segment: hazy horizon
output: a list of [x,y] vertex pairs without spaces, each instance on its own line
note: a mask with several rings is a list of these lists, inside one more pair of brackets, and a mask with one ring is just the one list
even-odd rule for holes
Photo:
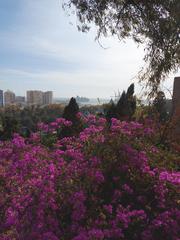
[[[91,98],[109,98],[116,92],[125,90],[134,81],[137,95],[141,93],[141,88],[135,79],[139,71],[144,64],[143,60],[144,52],[143,47],[138,48],[133,41],[129,40],[124,43],[112,38],[101,40],[101,44],[108,49],[103,49],[95,40],[95,32],[93,29],[90,33],[84,34],[77,31],[76,24],[76,19],[73,17],[68,17],[61,7],[61,1],[57,0],[18,0],[13,2],[10,0],[1,0],[0,5],[0,56],[0,89],[6,90],[9,89],[13,91],[18,95],[25,95],[26,90],[34,89],[39,90],[46,91],[50,90],[54,92],[54,97],[58,97],[85,96]],[[174,75],[172,74],[164,84],[168,88],[172,88]]]

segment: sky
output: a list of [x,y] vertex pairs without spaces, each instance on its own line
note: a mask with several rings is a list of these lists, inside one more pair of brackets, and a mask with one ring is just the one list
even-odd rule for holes
[[[89,33],[84,33],[78,32],[76,25],[76,18],[73,16],[68,16],[67,12],[64,12],[61,6],[62,0],[0,0],[0,89],[13,91],[18,95],[25,95],[27,90],[41,90],[43,91],[52,90],[55,97],[61,97],[84,96],[92,98],[109,98],[119,91],[121,92],[134,82],[137,95],[142,95],[142,90],[136,78],[139,71],[144,64],[143,60],[144,52],[143,47],[138,47],[131,39],[124,42],[119,42],[116,38],[101,39],[101,43],[105,48],[104,50],[95,39],[95,31],[94,27]],[[175,75],[171,75],[164,84],[165,88],[172,89],[173,79]]]

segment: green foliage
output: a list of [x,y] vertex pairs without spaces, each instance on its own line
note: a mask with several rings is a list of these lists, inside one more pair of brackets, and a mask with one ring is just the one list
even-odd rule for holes
[[146,44],[146,53],[144,59],[148,64],[146,69],[140,74],[140,79],[147,82],[147,84],[153,92],[157,91],[159,84],[171,71],[176,70],[180,65],[180,19],[179,15],[180,9],[180,0],[153,0],[149,1],[139,0],[90,0],[92,1],[84,0],[68,0],[64,7],[67,8],[75,8],[75,13],[79,21],[78,24],[78,29],[86,33],[95,23],[97,30],[97,39],[99,39],[102,35],[106,37],[109,35],[117,36],[121,40],[132,38],[137,44]]
[[47,147],[50,148],[52,148],[54,144],[55,144],[57,140],[57,136],[53,134],[41,133],[41,143]]
[[124,90],[117,104],[117,113],[119,117],[126,116],[128,115],[128,108],[127,110],[128,106],[125,104],[127,103],[127,99],[125,91]]
[[69,102],[69,103],[65,108],[62,116],[67,120],[72,122],[73,123],[72,126],[65,126],[63,127],[61,132],[60,133],[60,138],[65,137],[74,136],[72,135],[77,135],[81,130],[81,124],[79,119],[77,115],[79,111],[79,107],[77,103],[75,98],[72,97]]
[[69,103],[65,108],[63,114],[63,118],[64,118],[68,120],[73,122],[73,123],[77,121],[77,117],[76,116],[79,111],[79,107],[76,101],[76,99],[72,97],[69,102]]
[[153,106],[156,113],[157,115],[158,113],[159,121],[161,122],[165,122],[167,121],[169,116],[168,115],[166,108],[166,100],[164,92],[160,91],[159,91],[153,102]]
[[11,137],[14,132],[18,132],[20,128],[19,124],[17,120],[18,119],[15,119],[9,116],[4,116],[2,119],[3,132],[2,130],[1,135],[1,139],[7,139],[11,138]]
[[6,107],[0,109],[0,139],[9,139],[11,138],[13,133],[16,132],[20,133],[22,136],[26,137],[30,135],[30,132],[32,132],[36,131],[38,122],[43,122],[47,123],[51,122],[55,119],[62,116],[62,114],[64,107],[61,105],[56,104],[58,105],[52,105],[46,106],[42,108],[33,106],[31,107],[26,107],[22,109],[21,108],[16,106]]
[[123,92],[120,97],[120,98],[116,105],[113,101],[111,102],[108,110],[106,116],[107,119],[116,118],[122,120],[131,120],[133,115],[134,115],[136,108],[136,98],[134,95],[134,84],[131,84],[127,90],[127,92],[123,91]]
[[116,118],[117,117],[116,106],[114,102],[112,101],[111,101],[109,106],[108,107],[106,115],[106,117],[108,120],[109,122],[111,119],[112,118]]

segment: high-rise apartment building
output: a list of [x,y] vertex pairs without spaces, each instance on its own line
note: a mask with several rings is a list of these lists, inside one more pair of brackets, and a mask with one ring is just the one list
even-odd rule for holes
[[18,105],[22,106],[25,105],[25,97],[23,96],[16,96],[15,100],[17,105]]
[[45,105],[52,104],[53,98],[53,92],[51,91],[46,91],[48,92],[44,92],[43,95],[43,105]]
[[29,90],[31,91],[27,91],[27,104],[30,105],[42,105],[43,103],[43,93],[42,91],[34,90]]
[[0,107],[3,107],[3,90],[0,90]]
[[15,104],[15,93],[9,90],[8,89],[5,93],[4,91],[4,101],[5,105],[8,105]]
[[29,90],[31,91],[27,91],[27,97],[26,95],[27,100],[27,104],[30,105],[45,105],[52,104],[53,98],[53,92],[51,91],[44,92],[35,90]]

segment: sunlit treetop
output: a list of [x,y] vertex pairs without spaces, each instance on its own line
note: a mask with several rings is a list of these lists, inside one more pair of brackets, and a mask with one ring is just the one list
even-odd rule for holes
[[157,92],[160,83],[168,76],[171,71],[176,71],[180,65],[180,0],[66,0],[63,7],[75,10],[75,13],[78,19],[78,29],[84,32],[88,32],[93,24],[96,24],[97,34],[97,40],[102,36],[106,37],[110,35],[117,36],[120,40],[124,39],[131,38],[138,44],[145,44],[145,54],[144,59],[147,64],[140,73],[139,77],[141,81],[146,82],[146,86],[150,87],[151,93]]

